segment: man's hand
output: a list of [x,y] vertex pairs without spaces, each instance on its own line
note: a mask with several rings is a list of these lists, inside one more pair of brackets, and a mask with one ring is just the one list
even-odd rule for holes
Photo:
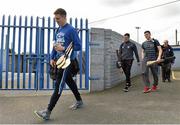
[[54,67],[56,66],[56,61],[52,60],[51,59],[50,64],[53,68]]
[[159,56],[156,61],[158,62],[156,63],[160,63],[161,62],[161,58]]
[[65,49],[60,43],[56,43],[54,46],[54,49],[57,51],[64,51]]

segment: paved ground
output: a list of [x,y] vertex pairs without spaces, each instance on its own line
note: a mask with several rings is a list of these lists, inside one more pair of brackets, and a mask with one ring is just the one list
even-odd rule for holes
[[47,121],[43,121],[34,116],[33,110],[38,110],[46,107],[49,100],[50,96],[30,96],[20,97],[22,96],[14,97],[0,97],[0,123],[3,124],[8,123],[13,124],[18,123],[18,124],[22,123],[29,124],[27,123],[44,124],[64,124],[68,123],[79,124],[92,124],[97,123],[95,124],[103,123],[110,124],[118,123],[116,124],[145,123],[157,123],[168,123],[166,124],[175,123],[180,123],[180,79],[180,72],[175,72],[175,76],[176,80],[171,83],[160,83],[158,92],[154,92],[146,94],[142,93],[143,86],[140,77],[133,78],[133,86],[130,92],[126,93],[122,92],[123,84],[108,90],[102,92],[98,92],[89,94],[83,94],[82,96],[85,104],[84,108],[74,111],[67,108],[71,105],[74,100],[73,95],[63,95],[61,99],[60,99],[51,116],[52,120]]

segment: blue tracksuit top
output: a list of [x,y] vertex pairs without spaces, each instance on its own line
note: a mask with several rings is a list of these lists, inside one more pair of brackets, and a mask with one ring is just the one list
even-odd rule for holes
[[[73,50],[71,56],[70,55],[71,60],[75,59],[77,54],[76,53],[75,51],[77,51],[81,50],[81,42],[79,38],[78,34],[75,28],[70,25],[71,24],[66,23],[63,27],[59,27],[56,32],[55,35],[55,43],[59,43],[57,42],[61,43],[61,45],[65,47],[65,49],[66,51],[66,49],[71,42],[73,42]],[[64,54],[65,51],[62,51],[64,52],[57,51],[53,48],[51,52],[51,56],[50,54],[51,59],[55,60],[57,59]]]

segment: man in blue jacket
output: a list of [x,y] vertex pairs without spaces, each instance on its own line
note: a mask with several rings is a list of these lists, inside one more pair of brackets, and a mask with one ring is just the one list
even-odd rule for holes
[[60,58],[64,53],[66,49],[72,41],[73,43],[73,50],[70,57],[71,63],[66,69],[61,69],[63,68],[57,69],[57,74],[55,86],[55,89],[52,95],[49,103],[47,109],[40,111],[35,111],[35,114],[39,117],[45,120],[49,120],[50,119],[50,115],[57,102],[60,97],[65,83],[67,84],[73,93],[77,101],[76,102],[76,103],[71,106],[70,107],[70,108],[75,109],[82,107],[83,103],[82,99],[79,92],[76,84],[72,77],[73,67],[72,62],[76,59],[76,55],[75,51],[79,51],[81,48],[81,42],[78,36],[76,29],[69,24],[67,22],[66,16],[66,12],[64,9],[60,8],[54,12],[55,18],[56,21],[59,26],[56,33],[55,41],[51,54],[51,60],[50,62],[51,66],[56,67],[56,60]]

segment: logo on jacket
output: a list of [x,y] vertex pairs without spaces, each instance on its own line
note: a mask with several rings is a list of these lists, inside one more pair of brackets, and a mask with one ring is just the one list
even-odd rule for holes
[[61,32],[59,32],[58,34],[57,32],[56,38],[56,42],[60,42],[63,46],[65,41],[64,38],[65,34]]

